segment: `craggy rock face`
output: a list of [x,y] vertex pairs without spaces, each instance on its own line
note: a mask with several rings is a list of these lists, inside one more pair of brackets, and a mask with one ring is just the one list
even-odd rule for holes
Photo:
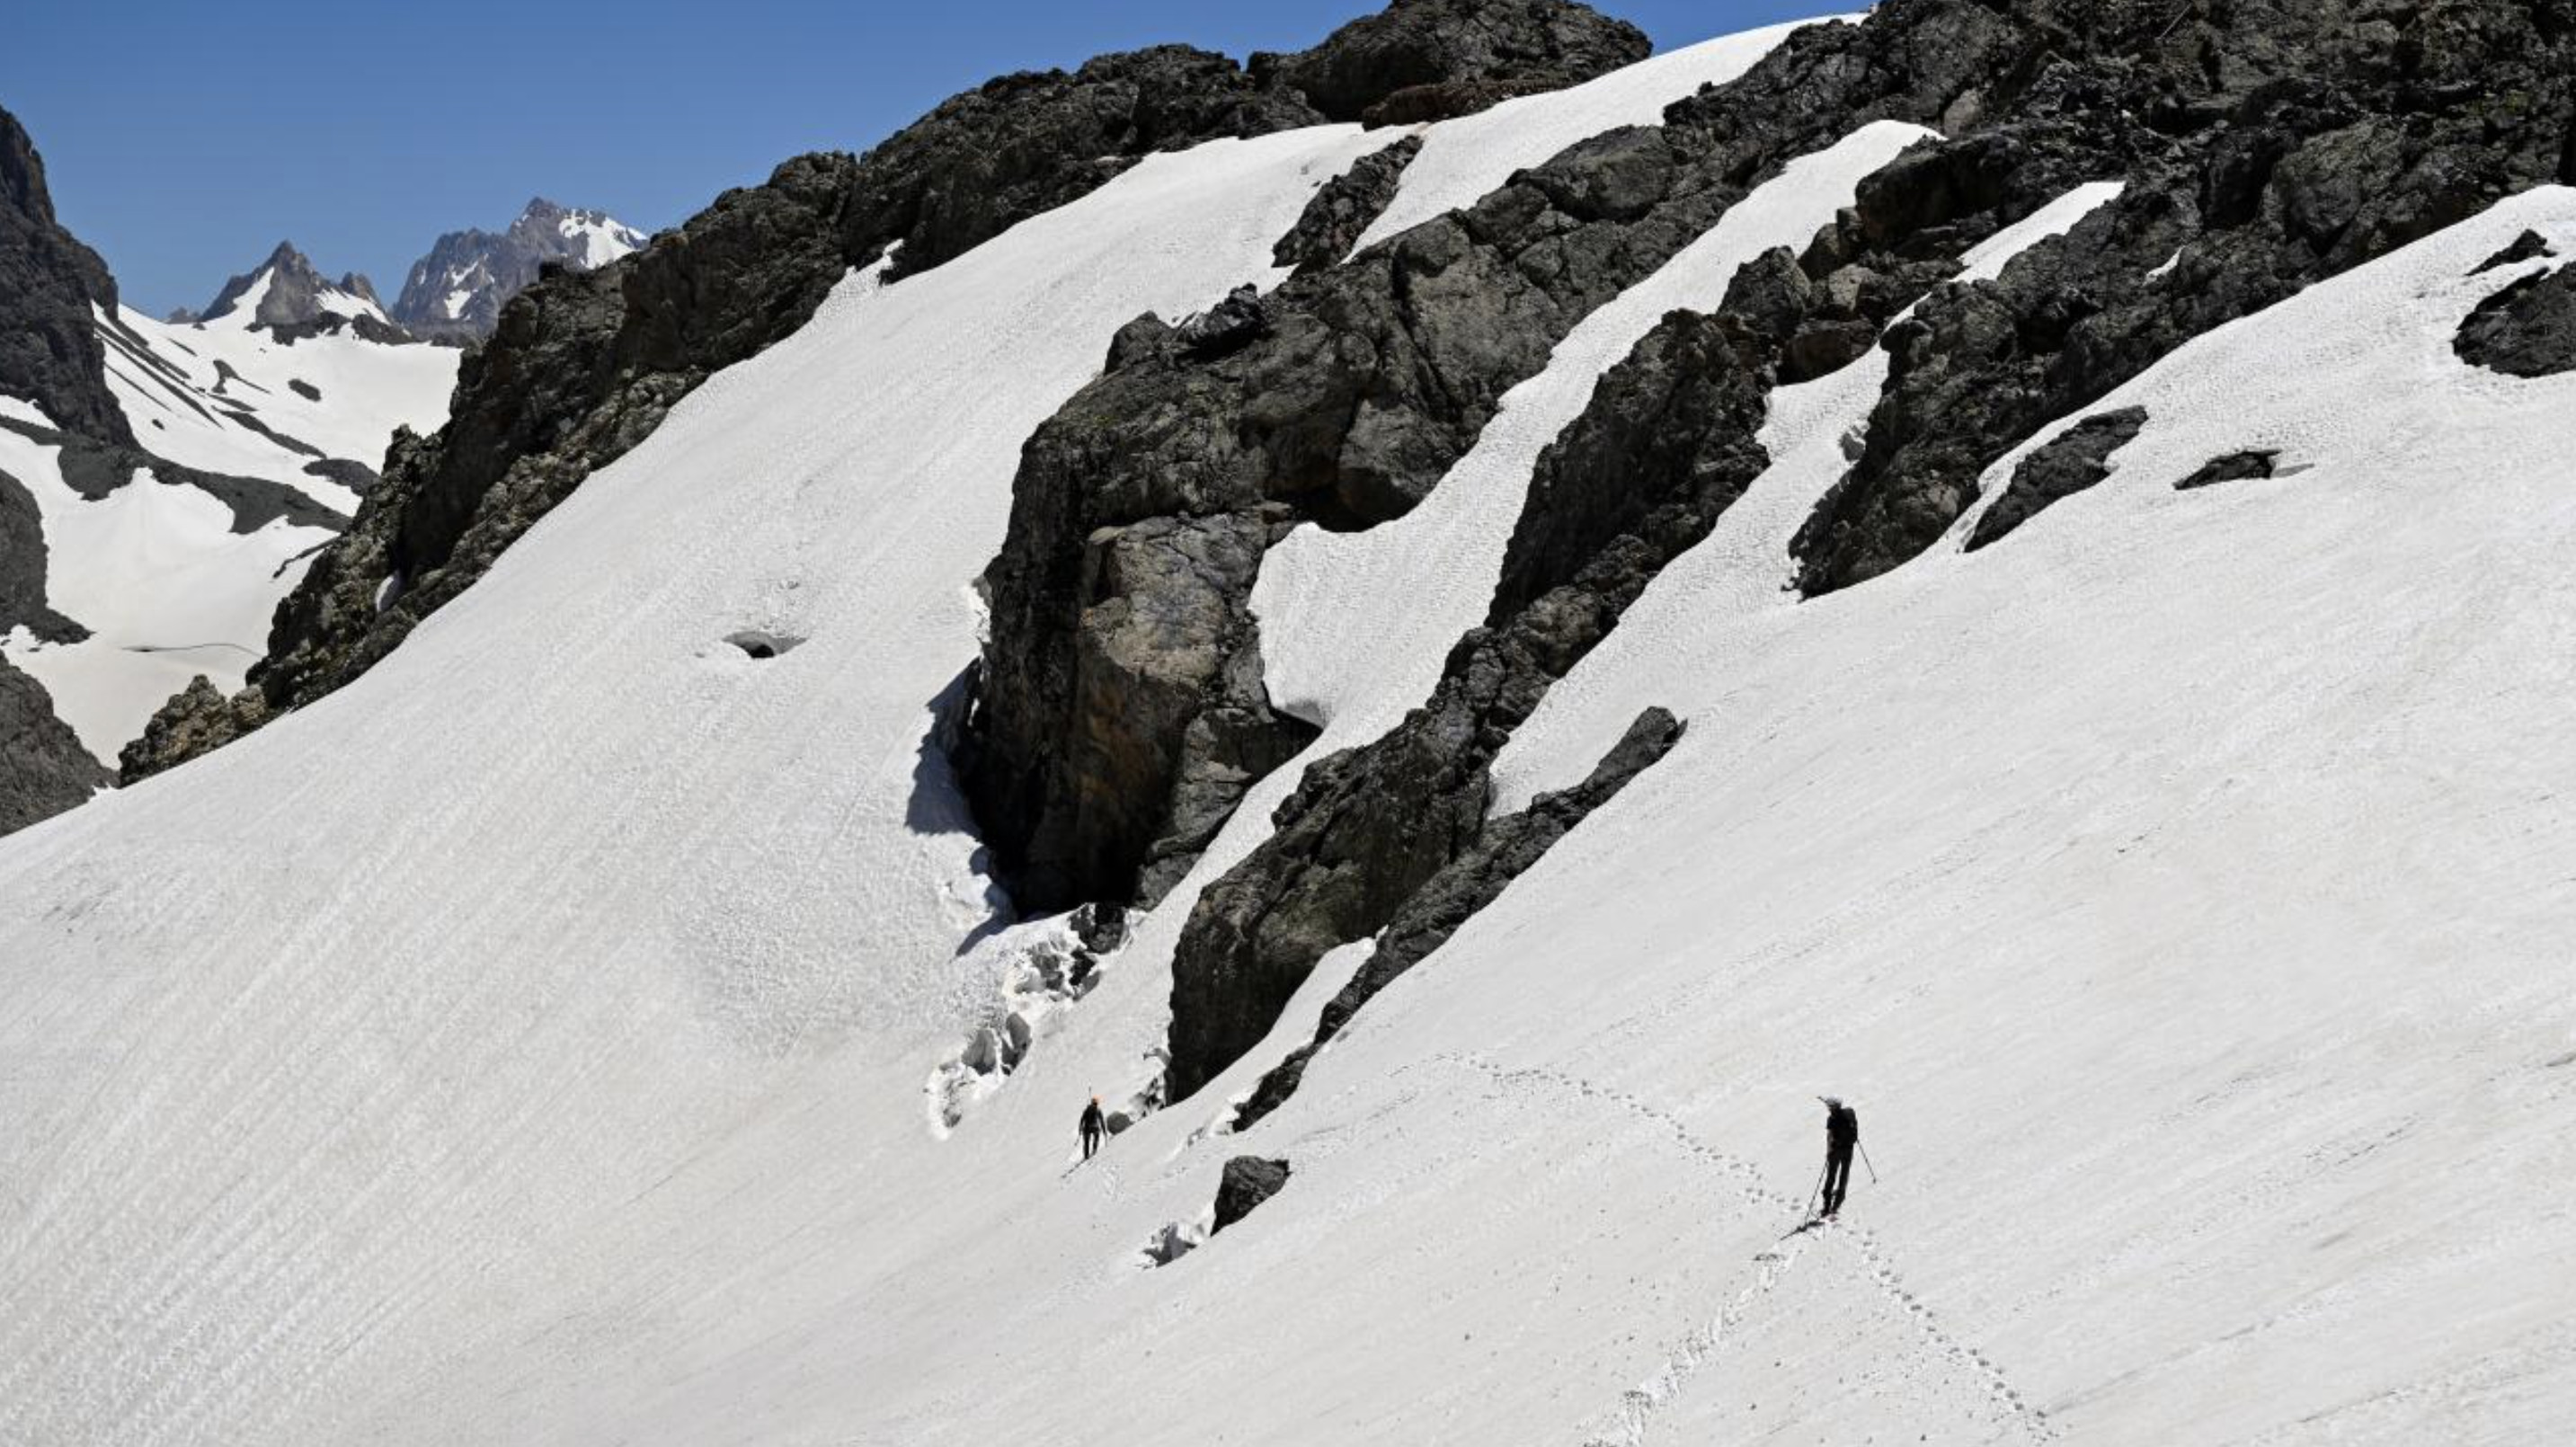
[[1274,263],[1306,271],[1329,267],[1342,261],[1395,197],[1405,170],[1423,146],[1419,135],[1408,135],[1359,159],[1351,168],[1320,188],[1292,230],[1274,246]]
[[1636,27],[1563,0],[1397,0],[1383,13],[1349,23],[1314,49],[1292,55],[1258,54],[1252,72],[1266,82],[1296,91],[1330,120],[1401,124],[1467,113],[1513,95],[1562,88],[1642,60],[1651,52],[1651,41]]
[[2137,436],[2148,419],[2144,408],[2130,407],[2086,419],[2025,459],[2016,471],[2006,491],[1980,519],[1967,544],[1972,551],[1995,542],[2053,503],[2095,486],[2109,474],[2109,456]]
[[56,223],[41,158],[17,119],[0,109],[0,318],[0,392],[32,399],[58,426],[103,441],[132,445],[134,438],[105,384],[103,350],[93,323],[93,305],[113,315],[118,300],[114,282],[101,259]]
[[2454,344],[2457,352],[2467,362],[2517,377],[2534,378],[2576,370],[2576,267],[2564,266],[2514,282],[2482,303],[2464,322]]
[[[986,576],[994,617],[963,775],[990,843],[1023,909],[1144,895],[1147,861],[1178,862],[1177,842],[1159,823],[1182,795],[1204,797],[1210,769],[1191,750],[1192,719],[1174,702],[1226,695],[1238,716],[1262,710],[1223,680],[1245,676],[1238,658],[1255,641],[1246,606],[1258,558],[1192,571],[1183,584],[1196,630],[1144,690],[1124,682],[1114,631],[1134,616],[1177,617],[1183,610],[1128,588],[1156,575],[1117,564],[1118,541],[1154,519],[1241,539],[1303,519],[1364,528],[1407,512],[1473,442],[1506,391],[1541,368],[1556,343],[1590,311],[1663,264],[1779,165],[1838,140],[1868,116],[1927,119],[2040,43],[1973,9],[1926,18],[1922,45],[1877,38],[1854,26],[1807,31],[1719,96],[1678,106],[1667,126],[1610,132],[1524,173],[1474,207],[1426,223],[1339,266],[1298,276],[1265,300],[1266,333],[1214,362],[1192,358],[1138,327],[1121,336],[1117,366],[1041,427],[1024,452],[1006,543]],[[1349,837],[1374,840],[1351,857],[1387,855],[1387,870],[1351,868],[1350,899],[1327,914],[1379,920],[1471,836],[1477,811],[1404,791],[1416,814]],[[1563,539],[1529,527],[1531,559],[1580,557],[1605,521],[1550,507]],[[1480,778],[1479,765],[1427,739],[1415,774],[1445,800]],[[1310,963],[1306,926],[1277,921],[1256,932],[1281,941],[1276,958]],[[1724,410],[1742,399],[1730,384],[1688,405]],[[1701,337],[1689,346],[1722,354],[1734,344]],[[1923,65],[1889,63],[1880,53],[1931,56]],[[1259,752],[1281,757],[1275,732]]]
[[[1975,500],[1978,474],[2040,424],[2082,408],[2190,338],[2475,213],[2503,196],[2546,182],[2576,180],[2569,45],[2576,13],[2568,4],[2457,0],[2423,6],[2327,0],[2311,4],[2247,3],[2087,31],[2070,5],[2017,4],[2032,24],[2065,28],[2069,37],[2015,96],[1988,89],[1975,98],[1980,125],[2018,153],[1995,157],[2005,182],[2049,158],[2129,183],[2124,195],[2086,220],[2067,244],[2038,248],[1989,285],[1934,292],[1890,345],[1895,370],[1871,424],[1867,453],[1799,539],[1800,587],[1812,595],[1863,582],[1921,553]],[[1962,182],[1922,177],[1863,200],[1870,233],[1896,235],[1917,222],[1938,226]],[[1883,7],[1873,26],[1929,7]]]
[[1211,1236],[1238,1222],[1285,1187],[1290,1174],[1287,1160],[1243,1156],[1231,1159],[1223,1170],[1215,1205]]
[[86,802],[97,790],[113,782],[112,775],[84,747],[70,728],[55,716],[50,697],[38,681],[0,657],[0,836]]

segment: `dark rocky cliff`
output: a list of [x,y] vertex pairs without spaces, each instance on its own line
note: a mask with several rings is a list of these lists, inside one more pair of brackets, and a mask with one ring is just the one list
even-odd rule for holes
[[104,381],[104,356],[93,317],[93,306],[113,314],[118,299],[114,282],[101,258],[63,229],[55,217],[43,165],[30,137],[14,116],[0,109],[0,319],[0,392],[33,400],[59,426],[103,441],[131,445],[134,440]]

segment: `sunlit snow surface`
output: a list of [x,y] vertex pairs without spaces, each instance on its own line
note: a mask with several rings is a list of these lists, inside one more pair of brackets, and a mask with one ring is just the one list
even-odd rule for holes
[[[358,505],[355,492],[304,469],[318,456],[352,460],[379,471],[397,425],[428,435],[444,422],[462,351],[426,344],[386,345],[341,332],[281,343],[270,329],[246,326],[254,301],[246,299],[236,310],[202,324],[171,324],[120,306],[112,326],[101,317],[108,385],[140,444],[157,455],[207,471],[282,481],[345,515]],[[259,425],[250,425],[236,415],[245,409]]]
[[[1683,745],[1357,1018],[1286,1108],[1239,1138],[1205,1134],[1263,1057],[1073,1165],[1080,1102],[1133,1087],[1164,1025],[1168,950],[1203,868],[999,1090],[944,1141],[924,1121],[922,1080],[992,1005],[995,977],[951,960],[982,911],[970,840],[927,736],[932,705],[976,652],[970,580],[999,542],[1020,440],[1096,369],[1110,331],[1147,307],[1174,317],[1255,276],[1313,188],[1380,139],[1337,127],[1157,157],[1090,197],[891,289],[854,278],[799,335],[710,382],[359,683],[205,760],[0,843],[0,1440],[42,1442],[1196,1443],[2547,1440],[2569,1413],[2575,1019],[2564,985],[2576,762],[2560,723],[2576,651],[2566,433],[2576,382],[2473,374],[2447,351],[2460,315],[2527,267],[2463,275],[2528,225],[2576,246],[2576,192],[2538,191],[2186,349],[2114,397],[2155,413],[2106,481],[1973,556],[1949,547],[1847,594],[1795,604],[1785,547],[1875,394],[1872,360],[1775,399],[1771,471],[1552,697],[1503,761],[1511,788],[1569,778],[1647,703],[1691,719]],[[1873,1161],[1839,1230],[1795,1237],[1828,1089],[1859,1103]],[[1144,1244],[1205,1216],[1225,1157],[1286,1155],[1290,1184],[1249,1221],[1157,1270]],[[2212,452],[2278,444],[2303,473],[2177,495],[2168,484]],[[1216,863],[1256,841],[1285,773],[1232,821]],[[1618,356],[1570,342],[1550,394]],[[760,661],[723,641],[748,629],[803,643]],[[1723,292],[1714,270],[1640,284]]]
[[40,643],[23,625],[0,638],[0,653],[44,684],[59,716],[93,754],[111,765],[164,701],[202,674],[229,693],[263,651],[275,602],[300,579],[312,551],[330,538],[329,532],[273,520],[250,534],[235,534],[231,509],[198,487],[165,484],[147,470],[99,500],[85,499],[62,481],[57,450],[0,428],[0,469],[20,482],[36,502],[47,551],[47,602],[88,629],[92,636],[73,644]]

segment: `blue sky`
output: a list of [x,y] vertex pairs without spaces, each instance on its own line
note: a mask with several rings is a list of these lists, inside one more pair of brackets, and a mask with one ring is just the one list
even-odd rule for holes
[[[572,7],[548,0],[373,3],[38,0],[12,19],[0,51],[0,99],[35,135],[63,221],[107,258],[129,303],[155,313],[206,303],[229,273],[249,268],[280,239],[293,239],[325,272],[367,271],[390,302],[405,269],[442,230],[504,226],[531,195],[605,209],[649,231],[687,218],[725,187],[759,181],[785,157],[818,149],[862,150],[952,93],[1009,70],[1073,64],[1100,52],[1178,39],[1232,54],[1306,46],[1374,0],[1196,0],[951,0],[899,5],[811,0],[642,0]],[[1661,48],[1833,7],[1810,0],[1610,0],[1602,7],[1644,27]]]

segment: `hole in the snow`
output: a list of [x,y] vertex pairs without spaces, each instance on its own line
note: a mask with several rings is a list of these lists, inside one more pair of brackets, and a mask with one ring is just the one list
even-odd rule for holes
[[800,645],[804,640],[798,637],[762,630],[744,630],[727,636],[726,641],[752,659],[765,660],[778,657]]

